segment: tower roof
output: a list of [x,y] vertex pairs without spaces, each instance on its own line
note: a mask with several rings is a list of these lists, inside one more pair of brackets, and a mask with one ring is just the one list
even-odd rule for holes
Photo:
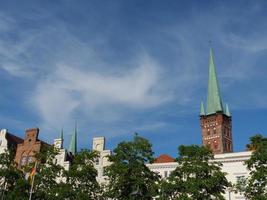
[[72,135],[68,150],[70,152],[74,155],[77,153],[77,124],[75,124],[75,129],[73,135]]
[[207,115],[212,114],[213,114],[219,111],[223,112],[223,109],[221,97],[219,87],[217,76],[216,69],[214,61],[213,51],[211,47],[210,49],[210,53],[209,66],[209,72],[208,87],[207,106],[207,111],[206,109]]

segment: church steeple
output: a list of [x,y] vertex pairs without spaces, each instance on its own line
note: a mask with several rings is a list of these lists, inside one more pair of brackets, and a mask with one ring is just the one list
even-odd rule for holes
[[73,135],[72,135],[68,150],[70,152],[74,155],[77,153],[77,122],[75,125],[75,129]]
[[207,103],[207,115],[216,113],[217,112],[223,112],[223,106],[220,93],[218,81],[217,76],[216,69],[214,61],[213,51],[211,47],[210,49],[209,68],[208,88]]
[[203,103],[201,103],[200,118],[202,133],[202,144],[210,147],[214,154],[233,152],[232,135],[232,120],[230,111],[228,105],[223,106],[223,103],[221,97],[214,60],[213,51],[210,47],[209,67],[208,88],[207,102],[206,113]]

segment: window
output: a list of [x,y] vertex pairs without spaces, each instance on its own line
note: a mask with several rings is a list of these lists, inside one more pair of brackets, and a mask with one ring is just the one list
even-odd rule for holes
[[168,176],[168,171],[164,171],[164,178],[167,178]]
[[228,144],[228,150],[231,151],[231,146],[230,142],[226,143]]
[[246,185],[246,179],[244,175],[240,176],[236,176],[236,182],[240,187],[244,189]]
[[214,127],[213,134],[216,134],[216,129]]
[[0,147],[2,144],[2,140],[0,140]]
[[96,165],[99,165],[99,159],[97,158],[95,162]]
[[214,144],[214,149],[218,149],[218,144],[216,140],[214,140],[213,146]]
[[224,148],[225,149],[227,149],[227,145],[225,141],[223,142]]
[[23,166],[27,164],[27,156],[22,156],[20,163],[21,166]]
[[32,163],[33,162],[33,158],[34,157],[30,156],[28,158],[28,163]]

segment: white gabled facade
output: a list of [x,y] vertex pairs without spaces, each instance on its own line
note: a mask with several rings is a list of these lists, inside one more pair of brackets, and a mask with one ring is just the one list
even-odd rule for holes
[[98,173],[97,180],[100,184],[106,184],[108,180],[104,173],[104,169],[105,167],[110,165],[111,164],[108,159],[108,156],[111,155],[111,150],[106,150],[105,147],[105,138],[103,137],[96,137],[92,139],[94,140],[93,141],[92,150],[100,152],[99,153],[99,157],[94,164],[95,167]]
[[66,158],[68,158],[68,154],[67,150],[63,148],[63,138],[57,138],[59,139],[54,139],[54,147],[58,149],[58,154],[56,155],[54,160],[56,164],[60,165],[61,166],[66,170],[69,170],[70,165],[70,161]]

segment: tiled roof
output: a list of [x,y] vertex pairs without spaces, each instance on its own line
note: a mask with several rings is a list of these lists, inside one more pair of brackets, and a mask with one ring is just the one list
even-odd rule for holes
[[162,163],[175,162],[175,159],[166,154],[162,154],[158,157],[157,157],[153,163]]

